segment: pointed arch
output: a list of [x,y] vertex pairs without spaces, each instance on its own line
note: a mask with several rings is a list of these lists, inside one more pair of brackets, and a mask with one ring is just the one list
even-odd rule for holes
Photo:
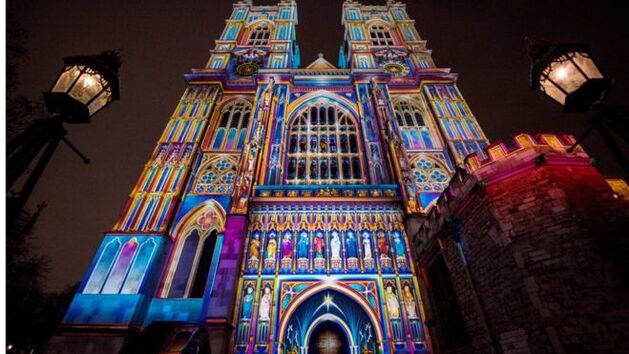
[[439,193],[444,191],[453,175],[443,162],[427,154],[418,154],[411,157],[410,161],[411,167],[411,171],[419,192],[434,192]]
[[289,117],[289,121],[295,118],[296,114],[309,104],[316,103],[323,101],[338,105],[348,111],[352,117],[352,118],[356,123],[358,115],[358,106],[348,99],[342,96],[326,90],[317,90],[301,96],[289,104],[287,108],[287,112]]
[[373,46],[391,46],[395,45],[394,27],[387,21],[381,18],[377,17],[370,20],[365,23],[368,35],[370,41]]
[[217,261],[212,259],[217,237],[224,232],[226,213],[220,204],[213,200],[207,200],[190,211],[181,219],[173,230],[174,244],[172,249],[168,268],[161,291],[161,297],[187,298],[192,296],[201,297],[206,285],[208,275],[212,262]]
[[382,17],[378,16],[374,16],[369,19],[365,21],[365,25],[369,27],[370,26],[376,24],[380,24],[385,26],[389,28],[393,27],[393,22],[389,21]]
[[395,120],[402,135],[410,136],[410,139],[404,141],[405,147],[410,150],[417,149],[436,149],[435,141],[439,141],[435,137],[432,117],[425,103],[419,95],[397,95],[392,98],[392,105],[396,118]]
[[250,23],[247,27],[248,29],[247,34],[245,37],[245,45],[256,46],[267,46],[270,40],[275,29],[274,23],[267,19],[260,19]]
[[233,184],[236,178],[238,163],[238,159],[237,155],[227,154],[205,154],[198,170],[193,190],[197,194],[215,194],[222,195],[231,194],[233,190]]
[[226,212],[222,206],[216,201],[212,199],[208,199],[195,207],[188,212],[178,222],[171,234],[174,239],[178,238],[186,228],[193,227],[195,222],[198,222],[203,215],[214,215],[216,218],[216,223],[211,226],[210,230],[215,230],[220,233],[224,232],[226,216]]
[[286,160],[286,182],[290,184],[344,184],[365,183],[366,177],[360,126],[352,111],[353,105],[343,101],[341,97],[325,91],[318,91],[304,96],[292,103],[288,120]]
[[[238,140],[233,138],[237,136],[245,135],[251,120],[252,110],[252,105],[250,101],[242,97],[235,97],[225,101],[219,106],[213,123],[214,133],[211,139],[204,145],[212,150],[219,151],[239,151]],[[228,139],[231,135],[232,139]]]
[[339,317],[335,315],[331,314],[323,314],[315,319],[310,325],[306,333],[304,345],[307,348],[310,342],[312,333],[313,333],[315,328],[321,323],[326,321],[330,321],[335,323],[341,327],[345,335],[348,340],[351,348],[356,346],[356,345],[354,336],[351,335],[351,330],[345,321]]
[[341,284],[329,282],[324,282],[311,287],[301,293],[292,300],[282,315],[278,322],[280,325],[277,338],[281,340],[285,337],[286,328],[292,315],[299,307],[303,303],[316,294],[328,290],[335,290],[355,301],[364,312],[372,323],[376,331],[377,342],[382,342],[384,339],[384,335],[380,316],[376,313],[367,300],[362,297],[355,291]]

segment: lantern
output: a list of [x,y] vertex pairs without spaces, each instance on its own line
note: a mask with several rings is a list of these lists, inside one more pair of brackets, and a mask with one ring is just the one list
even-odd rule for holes
[[611,87],[611,80],[604,78],[589,53],[587,46],[578,44],[564,44],[556,45],[546,42],[536,42],[531,45],[530,52],[533,62],[531,70],[531,88],[541,91],[565,107],[563,111],[574,112],[582,112],[587,111],[595,104],[603,100],[609,92]]
[[120,61],[117,52],[104,52],[96,56],[82,56],[68,57],[64,59],[64,67],[50,90],[44,94],[46,104],[49,111],[59,116],[65,123],[89,123],[91,117],[114,100],[118,100],[120,95],[119,89],[118,72]]

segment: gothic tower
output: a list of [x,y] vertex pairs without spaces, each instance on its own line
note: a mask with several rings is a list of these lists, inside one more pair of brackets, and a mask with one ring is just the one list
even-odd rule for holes
[[299,47],[296,42],[297,6],[295,0],[281,0],[276,6],[255,6],[249,1],[238,1],[205,67],[185,75],[187,86],[113,229],[106,233],[54,340],[53,347],[80,352],[117,352],[152,343],[159,351],[180,352],[196,348],[214,353],[305,353],[330,349],[351,353],[429,352],[424,328],[422,303],[410,256],[408,235],[446,186],[456,166],[471,152],[481,153],[487,140],[457,87],[455,74],[436,66],[402,3],[391,1],[382,6],[365,6],[350,0],[343,3],[342,20],[345,30],[337,68],[321,56],[308,66],[300,67]]

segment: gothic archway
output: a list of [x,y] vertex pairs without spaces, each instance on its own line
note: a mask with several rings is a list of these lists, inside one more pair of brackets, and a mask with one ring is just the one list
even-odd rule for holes
[[312,325],[306,340],[305,346],[310,354],[337,354],[350,352],[350,348],[356,347],[351,341],[347,326],[342,320],[335,316],[326,314],[322,316]]
[[[303,302],[299,303],[291,314],[285,318],[285,323],[280,325],[285,331],[280,331],[281,341],[284,347],[284,352],[291,353],[312,354],[311,349],[319,345],[312,342],[320,339],[318,335],[322,327],[336,328],[336,331],[331,330],[332,334],[336,334],[338,347],[347,347],[345,352],[355,354],[360,353],[365,349],[376,353],[381,334],[378,324],[373,322],[365,309],[355,299],[335,289],[327,288],[305,298]],[[316,352],[325,353],[325,351],[316,350]],[[333,353],[334,349],[328,352]]]
[[177,224],[172,233],[174,240],[174,246],[169,257],[168,271],[165,275],[160,293],[161,297],[185,298],[190,297],[202,297],[204,291],[207,284],[209,271],[212,261],[217,238],[225,229],[225,212],[221,205],[213,200],[207,200],[188,212]]

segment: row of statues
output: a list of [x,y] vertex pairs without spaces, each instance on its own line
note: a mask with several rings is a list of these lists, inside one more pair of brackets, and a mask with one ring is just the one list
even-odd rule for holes
[[[400,313],[400,306],[398,298],[394,291],[392,285],[388,285],[386,288],[386,303],[390,319],[397,319],[401,318]],[[417,309],[414,297],[411,288],[409,284],[405,284],[402,299],[403,305],[406,311],[407,315],[409,319],[414,319],[418,318]]]
[[[393,289],[393,286],[390,284],[386,286],[385,301],[390,319],[401,319],[400,308],[400,303],[396,294]],[[272,304],[272,294],[270,286],[265,286],[261,298],[258,313],[258,319],[261,321],[270,321],[270,317]],[[409,284],[405,284],[402,299],[402,303],[409,319],[417,319],[418,317],[416,302],[411,288]],[[254,301],[254,286],[250,284],[246,289],[243,299],[242,314],[241,318],[246,319],[250,319]]]
[[[281,253],[280,255],[282,259],[292,259],[294,250],[298,258],[309,258],[310,240],[309,233],[305,231],[300,231],[297,240],[296,250],[293,249],[293,232],[285,232],[281,242]],[[337,231],[330,231],[330,255],[331,259],[342,259],[341,247],[342,248],[341,234]],[[358,258],[357,235],[352,231],[345,232],[345,248],[347,258]],[[312,250],[315,258],[325,258],[325,236],[323,232],[319,231],[315,233],[312,242]],[[394,231],[392,234],[393,250],[397,257],[405,257],[406,249],[405,243],[399,231]],[[363,232],[361,239],[361,251],[364,259],[372,259],[373,255],[371,233],[367,232]],[[389,242],[384,231],[377,231],[376,245],[380,255],[388,257],[390,252]],[[261,242],[259,233],[255,232],[251,235],[249,257],[256,260],[260,260]],[[275,259],[278,246],[275,233],[271,232],[265,249],[264,259]]]
[[[264,321],[270,321],[270,316],[272,301],[271,288],[268,286],[264,288],[263,294],[260,300],[260,305],[258,315],[259,320]],[[242,314],[242,319],[250,319],[254,300],[254,289],[252,285],[249,285],[246,289],[245,297],[243,297]]]

